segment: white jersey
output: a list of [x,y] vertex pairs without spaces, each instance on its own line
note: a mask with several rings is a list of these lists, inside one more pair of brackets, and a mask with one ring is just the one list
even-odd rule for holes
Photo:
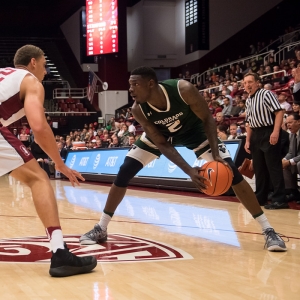
[[27,74],[34,75],[26,70],[21,69],[9,68],[0,68],[0,121],[3,126],[7,126],[20,119],[25,115],[24,106],[23,102],[20,98],[20,86],[22,81]]

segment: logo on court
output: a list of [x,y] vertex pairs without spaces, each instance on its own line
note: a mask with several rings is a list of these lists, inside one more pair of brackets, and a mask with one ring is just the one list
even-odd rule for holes
[[24,145],[22,145],[21,144],[20,149],[25,155],[25,156],[29,156],[30,154],[30,153]]
[[[138,237],[121,234],[109,234],[107,242],[100,245],[79,246],[79,235],[65,235],[64,240],[67,244],[70,251],[78,256],[94,255],[98,261],[102,263],[109,262],[130,262],[149,261],[172,260],[193,259],[193,257],[184,251],[166,244]],[[0,262],[13,263],[49,263],[51,256],[50,244],[46,236],[41,237],[30,237],[6,239],[0,240]]]

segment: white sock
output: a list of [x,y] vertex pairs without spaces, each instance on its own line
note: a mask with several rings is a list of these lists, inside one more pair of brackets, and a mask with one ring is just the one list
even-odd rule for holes
[[97,223],[100,225],[101,229],[106,231],[107,229],[107,227],[109,223],[112,218],[113,217],[111,217],[103,212],[99,222]]
[[263,233],[267,228],[273,228],[270,224],[265,214],[263,212],[263,214],[256,218],[254,219],[261,225]]
[[53,254],[54,253],[56,252],[58,248],[63,249],[64,249],[64,245],[63,238],[62,230],[58,229],[57,229],[53,231],[51,235],[50,243]]

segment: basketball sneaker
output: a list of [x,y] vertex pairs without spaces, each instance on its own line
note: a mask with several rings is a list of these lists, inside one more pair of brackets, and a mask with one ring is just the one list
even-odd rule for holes
[[270,251],[287,251],[287,249],[285,243],[278,233],[275,232],[273,228],[268,228],[262,233],[264,234],[265,242],[265,247]]
[[79,257],[70,252],[65,243],[65,249],[59,249],[52,255],[51,259],[51,263],[49,272],[52,277],[63,277],[70,276],[78,274],[87,273],[94,269],[97,265],[97,261],[95,257],[91,256]]
[[96,224],[93,229],[81,236],[79,240],[82,245],[89,245],[99,243],[97,244],[105,242],[107,239],[107,232],[106,230],[102,230],[99,224]]

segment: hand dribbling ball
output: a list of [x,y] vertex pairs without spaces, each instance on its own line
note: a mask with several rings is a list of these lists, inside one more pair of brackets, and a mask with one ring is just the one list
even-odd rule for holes
[[216,161],[212,161],[204,164],[199,172],[199,175],[207,179],[203,182],[207,187],[206,189],[202,189],[202,192],[208,195],[213,196],[218,196],[223,194],[228,191],[228,190],[231,186],[233,177],[232,172],[229,167],[220,162]]

